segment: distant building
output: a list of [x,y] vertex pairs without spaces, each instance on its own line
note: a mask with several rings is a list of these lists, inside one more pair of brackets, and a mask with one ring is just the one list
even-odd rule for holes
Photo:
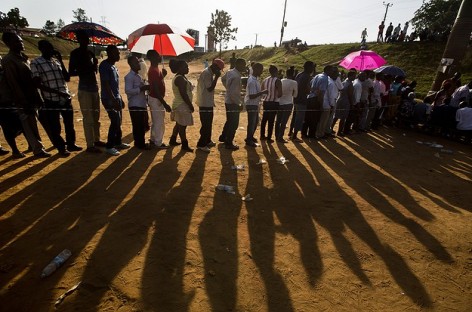
[[212,27],[208,27],[208,29],[206,37],[206,50],[207,52],[211,52],[215,51],[215,44],[214,31]]
[[1,27],[0,31],[3,32],[7,31],[16,32],[21,36],[36,37],[44,37],[46,36],[42,29],[40,28],[22,28],[16,29],[15,27],[11,26]]
[[188,29],[185,31],[195,39],[195,46],[199,46],[199,31],[194,29]]

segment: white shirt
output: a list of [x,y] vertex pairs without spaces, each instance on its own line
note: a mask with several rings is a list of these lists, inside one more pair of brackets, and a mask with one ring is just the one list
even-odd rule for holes
[[381,107],[381,98],[384,94],[385,96],[386,88],[386,87],[382,80],[374,80],[373,85],[373,102],[377,104],[376,105],[377,107]]
[[336,100],[337,97],[339,92],[336,84],[334,80],[329,77],[328,78],[328,86],[323,99],[323,109],[329,109],[333,107],[334,107]]
[[128,107],[137,107],[146,108],[147,104],[145,92],[140,89],[144,84],[143,80],[139,74],[131,70],[124,78],[125,84],[125,92],[127,96],[128,100]]
[[241,100],[241,90],[242,86],[241,79],[241,73],[235,68],[228,71],[222,78],[222,83],[226,89],[225,102],[227,104],[240,104]]
[[468,102],[468,99],[470,90],[467,84],[456,89],[453,94],[450,102],[450,106],[455,107],[459,107],[460,101],[463,98],[465,98],[465,101]]
[[354,95],[355,103],[353,104],[356,104],[360,102],[362,91],[362,83],[359,79],[355,79],[353,83],[354,91]]
[[148,68],[144,59],[143,58],[139,58],[140,70],[138,72],[139,76],[140,75],[144,81],[147,81],[147,78]]
[[210,67],[207,67],[200,75],[198,79],[197,86],[197,97],[196,104],[200,107],[215,107],[214,98],[214,90],[210,92],[208,89],[212,85],[213,81],[213,73]]
[[468,107],[465,107],[458,110],[457,109],[456,116],[456,121],[458,122],[457,127],[458,130],[472,130],[472,108]]
[[250,75],[248,79],[246,89],[245,102],[246,106],[249,105],[259,105],[262,95],[258,97],[251,99],[250,100],[250,95],[258,94],[261,90],[261,86],[256,76]]
[[282,97],[279,98],[279,105],[292,104],[294,103],[292,99],[298,96],[298,83],[294,80],[285,78],[281,80],[282,84]]

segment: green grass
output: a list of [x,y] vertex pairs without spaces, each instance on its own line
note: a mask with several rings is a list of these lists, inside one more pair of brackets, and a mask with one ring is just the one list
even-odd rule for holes
[[[385,58],[389,65],[395,65],[405,70],[409,80],[415,80],[418,82],[417,93],[420,98],[425,96],[430,89],[445,47],[445,43],[431,42],[411,42],[413,43],[390,44],[385,44],[369,43],[368,49],[373,50]],[[301,69],[305,61],[310,60],[317,64],[317,71],[321,71],[324,66],[329,64],[338,65],[342,58],[351,52],[359,50],[359,43],[351,43],[349,44],[333,44],[310,46],[308,50],[299,53],[296,51],[287,51],[282,48],[263,48],[247,49],[232,51],[226,51],[222,52],[221,58],[228,62],[233,52],[239,57],[252,61],[260,62],[266,67],[271,64],[277,65],[280,69],[285,69],[293,64],[297,69]],[[460,70],[463,74],[463,85],[472,79],[472,48],[469,47]],[[220,56],[218,52],[213,52],[202,55],[201,59],[212,59]]]
[[[58,50],[62,54],[64,58],[68,58],[72,50],[78,47],[78,44],[73,42],[54,37],[38,37],[40,38],[25,36],[22,37],[25,47],[25,54],[32,58],[39,56],[41,52],[37,48],[37,44],[39,40],[45,39],[51,42],[57,51]],[[4,55],[8,53],[8,46],[7,48],[0,39],[0,55]]]
[[[413,43],[386,44],[369,43],[368,48],[375,51],[384,57],[390,65],[395,65],[403,69],[407,72],[409,80],[414,80],[418,81],[417,93],[420,98],[424,97],[429,90],[434,79],[446,43],[430,42],[411,42]],[[221,57],[228,62],[234,51],[238,57],[253,61],[260,62],[266,67],[273,64],[284,70],[293,64],[297,69],[301,69],[305,61],[310,60],[317,64],[317,71],[322,70],[323,66],[330,64],[337,65],[345,55],[359,49],[359,43],[349,43],[347,44],[333,44],[310,46],[308,50],[302,52],[288,51],[283,48],[260,48],[223,51]],[[30,37],[24,37],[25,53],[32,58],[38,56],[37,42],[42,39],[48,39],[60,51],[64,58],[68,58],[70,52],[78,46],[76,43],[53,37],[38,38]],[[468,47],[460,70],[463,74],[462,83],[466,83],[472,79],[472,47]],[[211,52],[199,57],[201,61],[220,57],[219,52]],[[0,55],[6,54],[9,50],[0,40]]]

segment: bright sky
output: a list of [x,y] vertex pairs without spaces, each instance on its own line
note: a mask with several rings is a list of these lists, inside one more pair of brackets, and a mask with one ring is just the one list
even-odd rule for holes
[[[83,8],[87,16],[92,18],[94,22],[101,23],[104,17],[106,26],[122,38],[126,38],[131,32],[149,23],[167,23],[183,30],[190,28],[200,30],[200,46],[204,46],[205,33],[211,19],[211,14],[217,9],[227,11],[232,17],[232,27],[238,27],[236,40],[229,43],[228,48],[233,49],[236,45],[239,49],[255,43],[257,33],[257,44],[273,47],[274,41],[279,42],[285,0],[260,1],[254,0],[208,0],[192,1],[174,0],[168,1],[147,0],[1,0],[0,11],[5,13],[17,6],[22,16],[26,17],[31,27],[42,28],[48,19],[56,22],[61,17],[67,25],[73,18],[72,10]],[[284,41],[297,37],[309,44],[359,42],[362,29],[367,28],[369,41],[375,40],[379,24],[385,13],[385,7],[382,0],[287,0],[286,20],[287,24],[284,35]],[[395,27],[399,23],[403,24],[414,16],[414,12],[421,6],[423,0],[385,0],[385,3],[394,3],[389,9],[386,21],[387,26],[391,21]]]

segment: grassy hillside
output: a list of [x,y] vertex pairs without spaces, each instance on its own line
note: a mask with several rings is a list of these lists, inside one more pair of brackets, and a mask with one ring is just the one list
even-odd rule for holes
[[[25,53],[30,57],[40,56],[40,52],[37,48],[37,44],[39,40],[45,39],[49,40],[58,51],[62,54],[64,58],[68,58],[70,52],[79,45],[73,42],[68,41],[54,37],[40,37],[40,38],[24,36],[22,37],[25,47]],[[8,49],[0,39],[0,55],[4,55],[8,53]],[[1,32],[0,35],[1,38]]]
[[[368,48],[375,51],[384,57],[390,65],[395,65],[405,70],[410,80],[416,80],[418,83],[417,91],[420,96],[424,96],[429,89],[434,79],[436,71],[444,49],[445,43],[429,42],[412,42],[414,43],[391,44],[382,44],[370,43]],[[335,44],[312,46],[307,50],[300,53],[296,51],[287,51],[281,48],[262,48],[248,49],[233,51],[224,51],[221,56],[224,60],[228,61],[232,53],[236,51],[236,56],[248,60],[260,62],[266,66],[273,64],[284,70],[291,65],[295,65],[298,69],[302,68],[303,63],[308,60],[315,62],[318,66],[316,71],[321,71],[324,65],[333,64],[338,64],[344,56],[351,52],[359,50],[359,44],[352,43],[350,44]],[[464,75],[462,81],[466,82],[472,79],[472,47],[469,47],[461,71]],[[202,59],[212,59],[219,56],[218,52],[205,54]]]
[[[414,43],[390,44],[382,44],[370,43],[368,48],[375,51],[386,59],[389,64],[399,66],[406,71],[410,80],[418,81],[417,93],[421,98],[428,92],[433,80],[446,43],[430,42],[412,42]],[[265,48],[245,49],[233,51],[223,51],[221,57],[228,62],[232,53],[236,52],[237,57],[241,57],[247,60],[260,62],[266,66],[274,64],[283,70],[292,65],[300,69],[306,60],[314,61],[318,66],[316,70],[320,71],[325,64],[338,64],[343,57],[349,53],[359,49],[359,43],[351,43],[347,44],[333,44],[312,46],[304,52],[288,51],[283,48]],[[52,37],[47,37],[66,59],[71,51],[78,46],[75,43]],[[469,82],[472,78],[472,47],[469,47],[460,70],[463,74],[462,82]],[[34,57],[38,55],[37,42],[43,38],[23,37],[27,55]],[[204,54],[200,59],[212,59],[219,56],[218,52]],[[0,40],[0,55],[6,54],[8,49]]]

